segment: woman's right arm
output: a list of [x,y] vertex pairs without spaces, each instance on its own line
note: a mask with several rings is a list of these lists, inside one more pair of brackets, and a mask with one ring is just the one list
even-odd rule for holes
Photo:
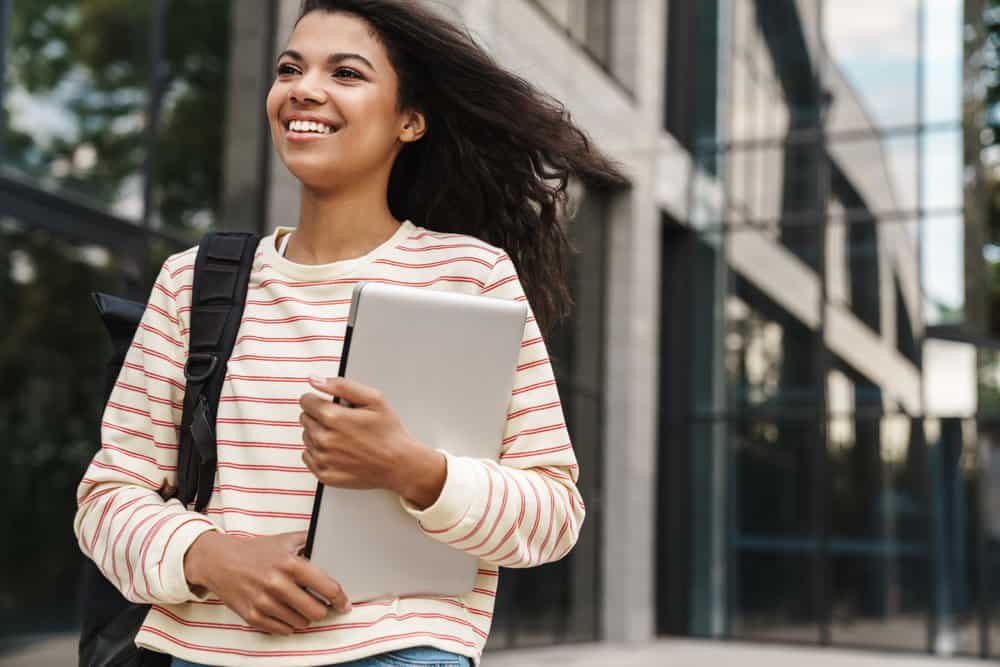
[[177,278],[193,265],[194,253],[190,251],[167,260],[160,271],[135,336],[105,409],[101,427],[101,444],[77,490],[78,509],[73,526],[82,552],[94,561],[105,576],[132,602],[177,603],[195,599],[184,575],[183,561],[186,550],[203,532],[215,530],[214,524],[201,514],[187,510],[178,500],[164,501],[159,493],[163,488],[176,486],[177,441],[185,387],[183,372],[187,343],[178,312],[181,292],[190,302],[190,276],[182,288]]
[[78,509],[73,526],[82,551],[95,562],[106,578],[133,602],[169,604],[190,601],[210,590],[252,626],[268,632],[287,634],[327,615],[327,608],[302,589],[307,588],[323,595],[341,612],[351,608],[339,585],[323,572],[296,554],[306,534],[289,534],[248,538],[226,536],[201,513],[189,511],[177,500],[163,501],[160,490],[176,486],[177,444],[186,385],[183,370],[187,355],[188,331],[180,313],[189,309],[195,250],[168,259],[160,272],[138,329],[105,410],[101,430],[102,443],[78,488]]

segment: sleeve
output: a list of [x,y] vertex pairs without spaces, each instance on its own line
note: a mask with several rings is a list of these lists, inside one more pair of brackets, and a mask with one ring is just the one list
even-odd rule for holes
[[[434,504],[422,511],[404,500],[403,505],[428,536],[502,567],[529,567],[561,559],[575,545],[586,510],[577,488],[578,471],[547,350],[536,321],[530,312],[524,333],[499,461],[447,455],[447,476],[441,494]],[[484,295],[522,301],[527,300],[511,260],[505,253],[496,261],[482,291]]]
[[[184,556],[191,543],[204,532],[217,528],[204,515],[187,510],[178,500],[163,501],[159,490],[176,485],[177,441],[185,388],[183,369],[186,358],[186,345],[178,314],[177,295],[191,287],[177,288],[174,277],[192,268],[189,264],[172,271],[169,258],[159,273],[146,308],[104,412],[101,427],[101,444],[78,487],[74,531],[81,549],[129,601],[166,604],[183,602],[198,598],[189,588],[183,569]],[[175,256],[183,264],[183,256]]]

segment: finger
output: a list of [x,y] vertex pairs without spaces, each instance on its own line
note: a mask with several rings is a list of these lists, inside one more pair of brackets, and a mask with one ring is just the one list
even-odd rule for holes
[[306,543],[308,538],[308,531],[295,531],[276,535],[281,542],[284,548],[288,553],[297,554]]
[[279,623],[294,629],[301,629],[307,627],[312,622],[308,618],[289,606],[283,601],[287,599],[288,592],[292,588],[296,587],[290,582],[288,587],[276,593],[280,599],[272,599],[257,609],[264,615]]
[[284,604],[297,613],[311,622],[315,621],[319,621],[326,617],[329,610],[325,604],[302,588],[297,585],[293,585],[281,591]]
[[285,636],[293,634],[294,630],[292,626],[257,609],[252,609],[250,612],[243,616],[244,620],[253,627],[271,634],[285,635]]
[[306,416],[311,419],[310,423],[320,425],[327,430],[339,430],[348,427],[366,414],[354,410],[350,408],[327,401],[315,394],[304,394],[300,399],[299,403],[303,411],[300,416],[300,422],[305,427],[310,427],[305,420]]
[[338,583],[323,571],[305,559],[301,559],[294,574],[296,581],[303,587],[316,592],[328,600],[334,608],[341,612],[351,611],[351,604],[346,594]]
[[310,377],[310,384],[319,390],[327,393],[346,401],[356,407],[380,407],[383,403],[383,398],[381,392],[374,388],[346,378],[338,377],[324,379]]

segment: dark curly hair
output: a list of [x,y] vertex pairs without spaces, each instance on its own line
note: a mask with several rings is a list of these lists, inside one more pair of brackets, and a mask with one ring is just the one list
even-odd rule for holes
[[547,331],[567,314],[572,303],[565,275],[570,247],[565,231],[568,181],[573,177],[587,186],[602,188],[623,186],[627,183],[619,167],[600,153],[573,122],[564,105],[497,64],[465,30],[415,0],[304,0],[298,19],[313,11],[346,12],[367,21],[384,47],[399,79],[398,108],[423,112],[429,129],[421,140],[407,145],[394,162],[388,186],[388,205],[394,216],[436,231],[469,234],[504,249],[513,260],[541,330]]

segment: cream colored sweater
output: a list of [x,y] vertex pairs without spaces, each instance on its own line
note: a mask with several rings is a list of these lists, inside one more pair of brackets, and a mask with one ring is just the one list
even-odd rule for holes
[[160,271],[141,323],[104,413],[101,445],[79,486],[75,530],[81,549],[131,601],[153,603],[136,643],[195,662],[216,665],[326,665],[411,646],[429,645],[479,659],[489,633],[500,567],[528,567],[562,558],[575,543],[585,510],[575,484],[578,473],[546,348],[533,317],[526,324],[499,462],[448,456],[447,480],[439,500],[425,511],[407,510],[429,536],[481,558],[474,591],[459,597],[408,597],[361,602],[345,615],[336,613],[289,637],[273,636],[252,628],[214,596],[200,599],[188,587],[183,570],[183,555],[194,540],[207,529],[248,536],[306,530],[317,481],[303,463],[298,397],[309,390],[308,376],[336,376],[353,286],[363,280],[526,300],[510,258],[501,250],[469,236],[434,233],[405,221],[393,237],[364,257],[323,265],[300,265],[277,255],[274,234],[262,239],[252,271],[245,311],[223,388],[217,421],[218,463],[216,486],[206,514],[191,512],[175,500],[164,503],[156,490],[175,481],[178,424],[181,416],[195,247],[168,258]]

